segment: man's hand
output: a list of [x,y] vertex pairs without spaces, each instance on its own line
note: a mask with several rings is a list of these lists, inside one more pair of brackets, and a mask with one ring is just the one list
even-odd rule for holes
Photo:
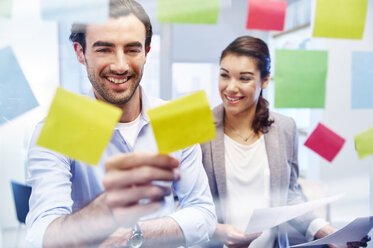
[[[337,231],[338,230],[334,228],[329,225],[327,225],[323,227],[315,234],[315,239],[320,239],[333,233]],[[363,247],[367,247],[367,242],[369,242],[371,238],[367,235],[359,241],[353,242],[347,242],[347,248],[354,248]],[[331,248],[336,248],[336,246],[329,244],[328,246]]]
[[257,233],[246,235],[243,231],[236,227],[232,225],[226,224],[222,224],[218,223],[216,227],[216,229],[213,238],[214,239],[220,240],[222,242],[227,246],[231,248],[235,248],[248,247],[252,241],[261,235],[261,233]]
[[[157,210],[162,206],[163,198],[171,193],[171,188],[152,184],[152,181],[158,180],[165,181],[172,181],[180,179],[180,175],[176,169],[180,163],[177,160],[169,156],[142,152],[134,152],[136,153],[119,154],[109,158],[105,164],[106,170],[106,174],[103,180],[103,184],[106,190],[105,194],[106,202],[115,220],[120,226],[129,227],[136,223],[139,218],[143,216],[151,213]],[[143,199],[147,199],[146,203],[138,203]]]

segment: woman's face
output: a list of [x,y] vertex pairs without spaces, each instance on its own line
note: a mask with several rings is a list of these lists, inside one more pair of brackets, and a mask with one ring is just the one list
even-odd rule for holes
[[226,114],[230,115],[249,114],[252,110],[254,114],[258,100],[261,90],[267,87],[269,76],[262,80],[261,78],[260,71],[257,66],[256,60],[250,56],[231,54],[227,54],[221,61],[220,65],[219,88],[220,95],[222,99]]

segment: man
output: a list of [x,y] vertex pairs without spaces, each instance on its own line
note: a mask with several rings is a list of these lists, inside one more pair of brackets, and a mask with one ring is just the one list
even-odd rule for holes
[[[141,6],[133,0],[110,0],[110,17],[107,23],[87,26],[73,25],[71,38],[79,62],[85,66],[93,89],[90,96],[123,109],[123,114],[105,151],[97,167],[90,166],[62,155],[34,145],[43,124],[37,126],[29,153],[29,183],[32,187],[32,194],[30,200],[30,210],[26,221],[28,229],[26,240],[27,246],[38,247],[63,247],[108,246],[151,247],[176,247],[181,245],[190,246],[207,242],[215,229],[216,218],[206,175],[201,162],[200,146],[193,146],[176,152],[169,156],[156,154],[157,150],[155,139],[145,111],[163,103],[160,99],[149,98],[139,86],[151,41],[152,29],[149,18]],[[180,202],[180,209],[175,212],[171,185]],[[141,216],[145,216],[138,223],[134,225]]]

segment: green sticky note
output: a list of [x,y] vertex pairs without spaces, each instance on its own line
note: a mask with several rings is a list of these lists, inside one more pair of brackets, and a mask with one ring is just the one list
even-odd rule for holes
[[87,98],[67,91],[61,88],[58,88],[38,140],[37,145],[53,150],[66,155],[74,159],[82,161],[92,165],[97,165],[113,133],[114,127],[119,120],[121,115],[121,110],[106,103]]
[[373,154],[373,127],[355,136],[355,147],[358,153],[359,158],[362,159],[368,156]]
[[325,93],[327,69],[327,51],[293,50],[276,50],[275,71],[275,108],[324,108],[325,102]]
[[9,18],[11,17],[12,1],[13,0],[0,0],[0,17],[4,17]]
[[210,109],[205,92],[203,90],[178,99],[156,108],[147,111],[151,123],[158,147],[159,153],[164,154],[168,154],[174,151],[199,143],[206,142],[216,137],[213,115]]
[[162,0],[158,0],[157,11],[157,19],[159,22],[170,23],[188,23],[211,24],[216,24],[218,18],[220,7],[220,0]]
[[317,0],[315,17],[313,35],[315,37],[337,38],[354,39],[362,39],[367,11],[368,0]]

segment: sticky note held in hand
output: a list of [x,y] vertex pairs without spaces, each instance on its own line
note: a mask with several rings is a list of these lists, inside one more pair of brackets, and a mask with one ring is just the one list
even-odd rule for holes
[[185,148],[194,144],[206,142],[216,137],[213,115],[208,102],[205,92],[203,90],[178,99],[156,108],[147,111],[154,133],[158,147],[159,153],[166,154]]
[[119,120],[122,113],[120,109],[112,106],[106,103],[90,99],[67,91],[61,88],[58,88],[38,140],[37,145],[53,150],[68,156],[74,159],[82,161],[92,165],[97,165],[113,133],[114,127]]

